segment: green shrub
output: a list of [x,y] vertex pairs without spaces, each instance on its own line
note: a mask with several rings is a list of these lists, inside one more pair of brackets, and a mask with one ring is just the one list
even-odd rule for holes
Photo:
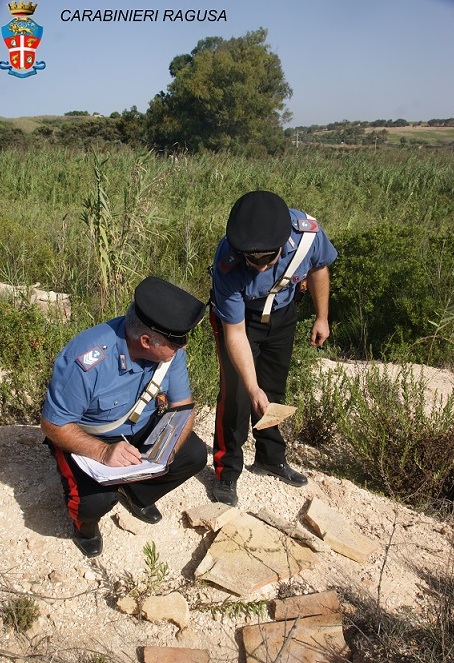
[[355,458],[362,466],[366,480],[374,487],[383,491],[390,497],[402,500],[411,506],[426,506],[434,500],[442,498],[449,477],[454,469],[454,394],[443,403],[438,399],[428,408],[425,397],[425,381],[423,373],[417,378],[410,367],[402,366],[394,378],[386,366],[381,369],[372,365],[362,374],[351,378],[344,375],[342,382],[342,401],[336,404],[336,424],[343,444],[348,445],[353,451]]
[[19,306],[8,299],[0,298],[0,317],[2,321],[0,328],[0,367],[5,372],[0,383],[0,420],[1,424],[24,423],[36,424],[39,420],[42,403],[47,385],[50,378],[55,358],[58,353],[75,332],[75,324],[60,321],[49,321],[44,314],[37,306],[24,303]]
[[289,377],[287,402],[298,406],[295,415],[284,424],[290,454],[304,465],[310,456],[307,445],[316,449],[315,467],[348,479],[416,507],[432,507],[443,503],[444,498],[452,499],[452,479],[454,475],[454,393],[443,401],[436,397],[432,405],[427,404],[424,371],[416,378],[413,368],[408,365],[397,366],[397,374],[392,375],[392,369],[386,365],[364,364],[362,372],[349,375],[341,363],[331,370],[313,361],[303,361],[294,356]]
[[30,597],[24,596],[16,599],[12,599],[1,609],[2,618],[5,626],[10,627],[19,633],[25,633],[34,623],[38,618],[40,614],[39,608],[35,600]]
[[43,236],[40,230],[35,227],[29,227],[17,224],[10,218],[0,216],[0,280],[6,283],[31,285],[45,279],[46,275],[55,271],[58,256],[52,251],[52,247],[47,238]]
[[351,232],[336,239],[336,246],[339,251],[339,258],[332,266],[332,294],[331,311],[334,341],[348,355],[361,358],[383,358],[390,360],[406,358],[411,361],[450,365],[454,363],[454,326],[453,321],[435,340],[432,322],[454,298],[454,231],[450,229],[434,233],[418,224],[397,226],[386,223],[361,233]]

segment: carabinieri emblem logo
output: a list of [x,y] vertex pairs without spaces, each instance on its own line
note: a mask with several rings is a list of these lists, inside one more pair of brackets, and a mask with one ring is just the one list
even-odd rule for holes
[[9,51],[9,62],[0,61],[0,69],[7,70],[9,74],[21,78],[25,78],[36,74],[38,70],[44,69],[47,64],[43,61],[36,61],[36,52],[41,40],[43,32],[43,27],[37,24],[31,17],[34,13],[38,5],[31,2],[25,3],[21,0],[19,4],[15,1],[8,5],[9,11],[13,17],[11,21],[1,29],[2,36]]

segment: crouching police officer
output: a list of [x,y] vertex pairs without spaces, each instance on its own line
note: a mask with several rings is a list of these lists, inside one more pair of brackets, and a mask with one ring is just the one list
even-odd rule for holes
[[[314,303],[316,315],[311,332],[311,345],[321,346],[328,336],[329,264],[335,260],[337,252],[314,218],[298,210],[289,209],[283,199],[269,191],[253,191],[244,195],[234,204],[227,223],[226,234],[218,246],[214,260],[213,269],[211,322],[215,336],[220,367],[220,390],[217,403],[213,455],[216,477],[213,492],[216,500],[234,506],[238,501],[236,484],[243,467],[242,446],[247,439],[250,418],[253,426],[264,413],[270,402],[281,403],[284,399],[297,318],[294,300],[296,289],[306,283]],[[306,477],[289,467],[285,458],[285,440],[275,426],[253,432],[255,440],[255,461],[252,469],[261,474],[272,475],[293,486],[304,486],[307,482]]]
[[[102,538],[98,521],[120,501],[138,518],[148,523],[157,523],[162,517],[155,503],[163,496],[200,471],[206,464],[206,446],[192,430],[193,414],[189,419],[178,442],[174,458],[164,475],[118,486],[102,485],[81,470],[70,453],[82,455],[111,467],[125,467],[141,463],[140,451],[128,441],[135,433],[145,427],[164,400],[171,408],[192,403],[187,370],[185,348],[189,331],[199,323],[204,315],[205,305],[193,296],[166,281],[150,276],[138,285],[126,315],[108,321],[80,333],[69,342],[57,357],[42,412],[41,426],[56,461],[61,478],[68,511],[74,526],[73,541],[86,556],[93,557],[102,553]],[[158,383],[151,398],[146,391],[157,377]]]

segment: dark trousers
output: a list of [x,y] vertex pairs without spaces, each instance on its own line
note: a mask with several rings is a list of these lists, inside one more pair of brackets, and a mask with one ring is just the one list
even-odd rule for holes
[[[221,320],[212,312],[210,318],[215,338],[220,369],[220,389],[217,400],[214,441],[213,446],[213,460],[217,478],[228,481],[237,480],[243,468],[243,454],[242,447],[248,436],[250,420],[253,426],[259,419],[258,415],[252,410],[249,398],[243,384],[229,358],[225,345]],[[270,324],[260,323],[261,313],[247,311],[246,320],[246,331],[254,359],[258,383],[265,392],[270,402],[282,403],[285,397],[286,386],[293,346],[297,317],[295,305],[293,301],[289,305],[272,313]],[[285,442],[276,425],[259,431],[253,430],[255,441],[255,458],[259,463],[278,464],[285,462]]]
[[[48,441],[52,453],[56,459],[58,469],[60,473],[68,512],[78,530],[85,536],[90,537],[94,536],[96,526],[100,519],[118,503],[118,485],[103,486],[83,472],[73,460],[70,454],[66,453]],[[207,460],[206,445],[193,431],[173,459],[166,474],[158,477],[128,484],[121,484],[127,491],[133,501],[141,506],[149,506],[171,491],[176,488],[205,467]]]

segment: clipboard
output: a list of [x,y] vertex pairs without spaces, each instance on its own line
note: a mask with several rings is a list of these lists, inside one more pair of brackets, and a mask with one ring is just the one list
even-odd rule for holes
[[130,442],[140,450],[142,455],[141,464],[124,467],[109,467],[87,457],[76,454],[70,454],[78,466],[89,476],[102,485],[111,485],[133,482],[164,475],[168,470],[168,466],[172,460],[177,443],[185,426],[191,415],[194,408],[193,403],[177,408],[171,408],[158,418],[152,418],[151,422],[131,438]]

